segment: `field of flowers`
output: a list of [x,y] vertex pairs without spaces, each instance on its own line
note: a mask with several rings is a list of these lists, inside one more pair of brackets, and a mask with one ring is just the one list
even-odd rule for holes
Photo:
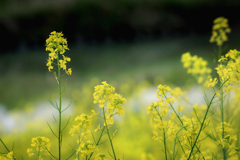
[[[141,49],[131,48],[135,53],[129,57],[122,49],[117,50],[124,53],[109,58],[109,54],[99,56],[93,48],[88,58],[79,59],[78,53],[71,55],[74,50],[69,47],[63,33],[54,31],[50,33],[49,37],[46,41],[46,54],[44,58],[34,55],[35,61],[29,62],[26,56],[26,62],[33,68],[39,65],[44,70],[39,70],[40,74],[28,74],[30,68],[20,68],[16,57],[14,66],[7,66],[13,70],[12,75],[4,72],[6,78],[2,80],[1,88],[7,82],[11,83],[10,78],[18,76],[19,68],[24,71],[28,78],[19,76],[15,87],[5,86],[7,92],[1,95],[7,104],[14,107],[9,111],[1,107],[0,146],[0,159],[6,160],[21,159],[62,159],[89,160],[124,159],[129,160],[134,159],[139,160],[172,159],[191,160],[214,159],[235,160],[240,159],[240,128],[239,87],[240,52],[233,48],[228,50],[224,49],[224,42],[228,41],[228,35],[232,32],[225,17],[218,17],[213,22],[212,35],[209,41],[218,47],[211,58],[208,54],[207,60],[192,52],[192,48],[184,48],[184,41],[176,43],[174,52],[178,51],[184,54],[180,57],[174,56],[171,45],[161,44],[166,47],[161,51],[169,55],[157,57],[155,49],[141,60],[137,59],[143,64],[134,65],[138,55],[145,50],[151,49],[151,44],[144,46],[137,46]],[[158,58],[162,59],[162,65],[154,65]],[[201,48],[200,53],[205,52],[209,53],[208,48]],[[83,70],[76,70],[80,65]],[[110,52],[103,49],[102,52]],[[91,74],[83,74],[90,71]],[[115,68],[117,63],[119,69]],[[166,60],[171,57],[171,61]],[[145,68],[140,66],[150,66]],[[124,74],[119,70],[124,70]],[[200,45],[196,44],[193,48]],[[3,97],[7,95],[12,97]]]

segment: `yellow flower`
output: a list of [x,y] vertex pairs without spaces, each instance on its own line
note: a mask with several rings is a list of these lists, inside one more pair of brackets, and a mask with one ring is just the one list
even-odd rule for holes
[[42,137],[38,136],[40,137],[32,138],[32,141],[31,145],[32,147],[27,149],[27,152],[29,156],[30,157],[34,155],[37,155],[39,159],[41,159],[41,155],[49,155],[50,148],[51,144],[50,146],[50,140],[48,138]]
[[[60,32],[52,31],[54,32],[51,32],[49,37],[46,41],[46,51],[50,51],[48,60],[47,61],[46,66],[47,66],[49,71],[52,72],[50,71],[55,68],[54,67],[53,65],[57,65],[57,67],[59,67],[63,69],[68,75],[71,75],[72,71],[73,70],[69,69],[67,71],[66,63],[71,61],[72,60],[68,57],[66,57],[63,55],[67,49],[68,51],[69,49],[67,45],[67,41],[64,37],[63,39],[63,34]],[[62,55],[63,59],[60,59],[60,54]],[[55,60],[59,61],[56,63],[54,63],[54,59]]]
[[106,157],[107,159],[106,155],[102,154],[98,154],[92,159],[95,160],[107,160]]
[[181,112],[183,111],[181,110],[185,108],[183,107],[182,107],[179,106],[175,108],[180,112]]
[[208,83],[208,87],[214,87],[217,83],[218,82],[217,78],[214,78],[214,81],[211,77],[209,84]]
[[[102,108],[106,109],[105,111],[106,123],[108,123],[104,125],[109,125],[114,123],[113,115],[117,114],[118,115],[124,116],[124,110],[125,110],[122,106],[125,102],[126,104],[126,99],[122,97],[122,95],[115,93],[115,88],[107,83],[105,80],[103,83],[102,81],[102,85],[99,85],[95,86],[95,91],[93,95],[94,99],[93,103],[99,103],[99,107]],[[105,106],[105,103],[107,103],[107,107],[103,107]]]
[[89,140],[85,142],[81,142],[79,148],[77,150],[76,154],[78,155],[80,152],[81,156],[81,157],[85,158],[90,154],[93,152],[98,150],[97,148],[92,141]]
[[99,123],[98,127],[94,130],[96,132],[100,130],[101,129],[101,125]]
[[0,160],[14,160],[13,151],[8,152],[10,153],[4,154],[1,156],[0,155]]
[[116,89],[112,86],[106,83],[106,81],[105,81],[101,83],[103,84],[101,85],[99,85],[95,86],[95,91],[93,95],[94,99],[94,103],[100,103],[99,106],[101,108],[105,107],[104,106],[104,104],[109,97],[110,96],[112,95],[115,90]]
[[68,75],[71,75],[72,73],[72,71],[70,67],[67,72]]
[[228,19],[227,19],[223,17],[220,17],[216,18],[213,22],[212,35],[209,41],[212,42],[210,43],[216,42],[218,46],[222,46],[223,42],[224,42],[228,40],[226,33],[230,33],[231,31],[231,30],[228,25]]
[[183,54],[181,58],[181,62],[183,63],[183,67],[186,68],[187,68],[187,73],[191,74],[196,78],[197,82],[198,83],[204,85],[202,86],[207,86],[206,80],[207,78],[211,78],[211,74],[212,70],[208,67],[207,66],[208,62],[206,61],[202,58],[195,55],[196,56],[190,56],[192,55],[188,52],[187,52]]

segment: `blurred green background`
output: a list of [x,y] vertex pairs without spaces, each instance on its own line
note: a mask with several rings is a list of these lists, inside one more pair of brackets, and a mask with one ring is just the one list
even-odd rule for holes
[[[172,86],[179,86],[184,88],[187,84],[194,82],[180,63],[181,54],[189,51],[193,55],[198,55],[209,61],[211,67],[215,67],[216,58],[215,53],[216,45],[209,43],[212,25],[212,21],[219,16],[223,16],[229,19],[229,24],[232,32],[229,36],[229,41],[225,43],[225,53],[230,49],[239,49],[239,40],[240,34],[239,30],[240,18],[237,13],[239,11],[240,1],[211,0],[192,1],[188,0],[116,0],[112,1],[82,0],[50,0],[46,1],[36,0],[1,0],[0,5],[0,34],[1,40],[0,57],[0,136],[10,149],[14,141],[14,152],[17,158],[29,159],[25,150],[30,146],[31,138],[38,136],[45,136],[51,139],[53,154],[58,153],[55,148],[56,140],[45,122],[49,122],[54,126],[52,115],[55,111],[48,101],[49,99],[57,100],[58,93],[56,81],[52,73],[48,72],[46,65],[48,54],[45,50],[45,42],[51,31],[62,31],[68,42],[70,50],[64,54],[72,59],[67,65],[73,70],[72,76],[64,76],[67,80],[66,92],[63,97],[65,107],[70,101],[74,102],[65,114],[65,122],[71,114],[71,121],[65,132],[63,143],[64,147],[64,159],[72,153],[71,147],[76,147],[76,137],[72,137],[67,133],[74,122],[74,118],[82,113],[90,114],[91,109],[98,110],[98,106],[93,104],[93,96],[94,87],[102,81],[106,81],[115,87],[117,92],[127,98],[126,111],[126,116],[122,118],[117,117],[116,123],[112,130],[118,129],[114,143],[118,157],[124,156],[126,160],[135,159],[144,159],[144,155],[152,154],[157,160],[162,156],[161,144],[152,141],[152,134],[146,109],[151,102],[156,101],[154,91],[160,83]],[[0,144],[0,152],[7,152]],[[95,126],[99,123],[96,119]],[[102,151],[107,154],[107,150]]]

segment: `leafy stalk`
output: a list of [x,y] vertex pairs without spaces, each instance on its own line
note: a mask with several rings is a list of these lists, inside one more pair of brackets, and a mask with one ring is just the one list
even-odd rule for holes
[[104,108],[104,106],[102,109],[104,117],[104,121],[106,126],[108,136],[111,146],[114,157],[115,160],[117,160],[116,156],[112,142],[111,135],[110,137],[109,129],[107,124],[106,119]]
[[[172,109],[180,122],[181,122],[181,123],[183,127],[183,123],[179,115],[178,115],[171,102],[169,102],[169,104]],[[165,98],[166,100],[167,98],[167,97],[165,93],[163,92],[162,92]],[[199,153],[201,153],[201,152],[198,146],[196,146]],[[191,146],[190,142],[191,143],[190,139],[189,141],[189,137],[188,140],[188,141]],[[184,127],[184,128],[186,131],[188,130]],[[204,156],[203,159],[205,160]]]
[[61,160],[61,144],[62,142],[61,143],[62,138],[61,140],[62,135],[61,128],[61,112],[62,114],[61,109],[62,105],[61,92],[61,73],[60,71],[61,69],[59,65],[59,57],[57,52],[57,62],[58,66],[57,64],[58,68],[58,80],[57,78],[58,83],[59,97],[59,105],[58,109],[59,115],[59,121],[58,136],[58,142],[59,156],[59,160]]
[[[101,139],[103,135],[103,132],[105,128],[105,126],[104,126],[98,140],[96,144],[96,146],[98,146]],[[90,159],[92,156],[94,152],[92,152],[89,157],[88,160],[90,160]]]
[[[164,147],[165,159],[167,160],[168,159],[167,154],[167,150],[166,137],[166,132],[164,128],[162,129],[163,131],[164,143]],[[157,109],[155,108],[161,121],[163,121],[161,116]]]
[[[191,148],[191,150],[187,159],[188,160],[190,159],[191,155],[193,152],[193,150],[196,144],[201,132],[204,125],[205,121],[207,117],[207,115],[209,111],[209,110],[214,98],[215,98],[216,94],[216,92],[215,92],[210,101],[207,107],[207,109],[202,122],[198,133],[193,144]],[[229,78],[223,82],[219,87],[217,90],[217,91],[221,89],[225,83],[229,80]]]

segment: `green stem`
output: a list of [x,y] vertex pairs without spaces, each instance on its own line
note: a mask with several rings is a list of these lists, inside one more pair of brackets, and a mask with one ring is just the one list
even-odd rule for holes
[[220,46],[218,46],[218,61],[221,57],[222,53],[222,45]]
[[40,148],[39,146],[38,153],[38,160],[40,156]]
[[5,144],[0,137],[1,144],[2,143],[8,152],[10,152],[6,145]]
[[[224,139],[224,115],[223,106],[224,108],[223,103],[223,88],[221,88],[221,100],[220,98],[221,103],[220,107],[221,111],[221,115],[222,125],[222,139]],[[227,160],[226,149],[227,148],[222,148],[223,158],[225,160]]]
[[103,111],[104,119],[107,130],[107,132],[111,146],[114,157],[115,160],[117,160],[114,149],[112,142],[112,139],[111,139],[109,131],[107,121],[106,123],[106,118],[104,108],[103,106]]
[[[223,106],[224,108],[223,101],[223,88],[221,88],[221,95],[220,93],[221,97],[221,100],[220,98],[221,104],[220,103],[221,114],[222,128],[222,139],[224,139],[224,117]],[[220,46],[218,46],[218,59],[220,59],[222,54],[222,45]],[[222,148],[223,158],[225,160],[227,159],[226,150],[225,148]]]
[[[163,132],[164,142],[164,147],[165,159],[167,160],[168,159],[167,156],[167,149],[166,138],[165,133],[166,135],[165,130],[166,129],[162,128]],[[163,122],[162,118],[160,114],[156,108],[154,109],[156,110],[161,121]]]
[[[10,151],[0,137],[0,140],[1,142],[8,152],[10,152]],[[17,158],[13,157],[14,160],[17,160],[15,159]]]
[[[178,115],[171,102],[169,102],[169,104],[172,109],[179,120],[181,123],[183,127],[183,123],[179,115]],[[162,92],[164,96],[166,100],[167,98],[167,97],[165,93],[164,92],[163,90]],[[196,146],[199,153],[201,153],[201,152],[198,146]],[[188,141],[191,146],[191,142],[188,137]],[[184,128],[186,131],[188,130],[184,127]],[[203,159],[205,160],[204,156]]]
[[61,107],[62,103],[61,96],[61,75],[60,71],[61,69],[59,65],[59,57],[57,52],[57,56],[58,72],[58,81],[59,97],[59,109],[58,107],[59,115],[59,129],[58,140],[59,156],[59,160],[61,160],[61,145],[62,141],[61,136],[62,138],[61,127]]
[[[214,98],[215,98],[216,94],[216,92],[215,92],[212,98],[211,99],[211,100],[208,105],[207,108],[207,109],[202,122],[198,133],[194,142],[191,148],[191,150],[187,159],[188,160],[190,159],[191,155],[196,144],[201,132],[204,125],[204,123],[205,121],[209,110]],[[217,91],[221,89],[225,83],[229,80],[229,78],[223,82],[217,90]]]
[[166,134],[163,128],[164,141],[165,153],[165,159],[167,160],[167,149],[166,146],[167,148],[166,143]]
[[[103,134],[103,132],[105,128],[105,126],[104,126],[101,133],[99,138],[96,144],[97,147],[99,143]],[[88,160],[90,160],[90,159],[92,156],[94,152],[92,152],[89,157]]]
[[184,128],[185,128],[185,126],[181,128],[181,130],[180,128],[176,134],[174,141],[173,155],[173,160],[175,160],[175,147],[178,133]]
[[[80,146],[81,140],[80,142],[81,138],[81,134],[82,128],[81,128],[78,136],[79,140],[79,144],[78,147],[80,147]],[[78,160],[80,160],[79,153],[78,154]]]

